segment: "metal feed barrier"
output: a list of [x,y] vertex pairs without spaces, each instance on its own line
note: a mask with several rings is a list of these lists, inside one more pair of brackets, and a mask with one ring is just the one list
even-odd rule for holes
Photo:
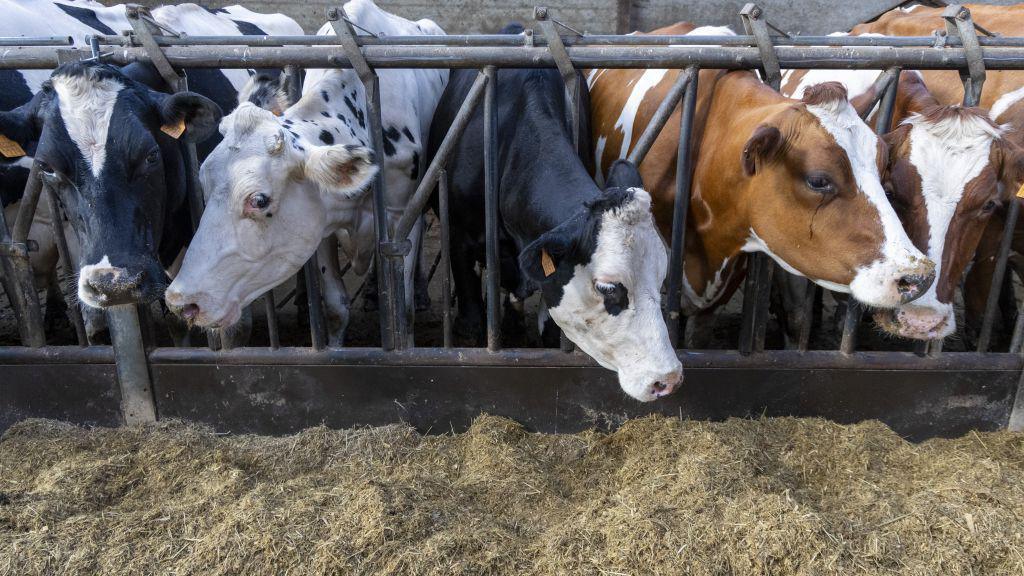
[[[1019,313],[1008,353],[988,351],[1019,207],[1012,201],[976,352],[941,352],[941,342],[931,342],[914,352],[857,352],[856,334],[861,306],[849,304],[839,351],[810,351],[810,314],[818,288],[806,289],[804,326],[796,350],[764,350],[773,262],[762,254],[751,258],[744,294],[742,324],[737,351],[678,350],[687,378],[678,392],[652,404],[640,404],[621,394],[614,374],[599,367],[564,340],[561,349],[503,349],[498,249],[496,68],[546,67],[560,70],[573,106],[574,133],[579,144],[578,70],[588,68],[672,68],[682,70],[629,159],[640,164],[674,109],[681,104],[679,151],[665,312],[674,344],[680,340],[683,251],[692,165],[688,156],[700,68],[759,69],[763,80],[778,89],[782,68],[879,69],[877,131],[890,124],[901,69],[960,69],[969,104],[977,103],[987,70],[1024,69],[1024,38],[993,37],[972,23],[968,10],[953,5],[946,11],[947,32],[933,37],[795,37],[771,35],[763,12],[751,3],[741,13],[747,34],[732,37],[583,35],[536,9],[537,34],[386,37],[358,35],[339,8],[328,11],[335,36],[187,37],[157,26],[143,9],[129,6],[130,33],[91,38],[90,49],[67,48],[68,38],[1,39],[0,69],[47,69],[72,59],[97,58],[116,65],[150,61],[174,90],[186,87],[179,70],[193,68],[285,68],[293,101],[299,93],[297,68],[353,68],[364,83],[374,149],[383,147],[377,68],[476,68],[481,72],[395,229],[389,231],[384,215],[384,179],[376,177],[372,190],[376,236],[382,348],[326,348],[315,261],[305,267],[312,347],[281,347],[272,292],[265,297],[270,347],[227,350],[145,347],[136,306],[108,309],[113,346],[87,346],[79,314],[73,314],[80,346],[48,346],[29,263],[28,229],[37,204],[44,193],[55,215],[60,213],[54,197],[32,170],[18,217],[10,229],[0,211],[0,253],[6,292],[17,315],[23,347],[0,347],[0,431],[24,417],[52,417],[86,424],[111,425],[175,418],[204,421],[223,431],[282,433],[322,423],[332,426],[408,422],[426,431],[463,427],[479,412],[506,415],[540,431],[565,431],[617,423],[627,417],[654,412],[698,418],[761,415],[825,416],[843,423],[877,417],[911,439],[1024,425],[1024,394],[1020,385],[1024,315]],[[445,162],[480,103],[484,106],[487,349],[453,348]],[[405,308],[402,258],[411,249],[408,236],[439,181],[444,348],[412,347],[413,313]],[[189,152],[190,198],[196,223],[202,206],[194,149]],[[53,220],[61,261],[69,255],[59,217]]]

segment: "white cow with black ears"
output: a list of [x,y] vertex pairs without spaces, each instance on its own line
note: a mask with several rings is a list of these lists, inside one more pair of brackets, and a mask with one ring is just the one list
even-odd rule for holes
[[[208,202],[199,228],[186,254],[180,272],[165,294],[168,305],[199,326],[228,326],[237,321],[244,306],[297,272],[325,238],[335,235],[357,274],[366,273],[376,246],[372,214],[372,195],[366,191],[369,181],[379,168],[385,180],[387,219],[393,229],[415,189],[425,165],[424,144],[435,108],[448,78],[447,70],[379,70],[385,149],[371,152],[364,89],[354,70],[309,70],[301,100],[278,116],[251,103],[244,103],[220,123],[224,139],[202,166],[201,175]],[[385,36],[444,34],[432,20],[409,21],[381,10],[370,0],[351,0],[344,7],[348,17],[362,29]],[[322,264],[330,346],[341,345],[348,316],[349,300],[334,257],[329,255]],[[405,292],[408,306],[412,306],[413,278],[421,228],[418,224],[411,235],[413,249],[406,259]],[[318,34],[334,34],[328,24]]]

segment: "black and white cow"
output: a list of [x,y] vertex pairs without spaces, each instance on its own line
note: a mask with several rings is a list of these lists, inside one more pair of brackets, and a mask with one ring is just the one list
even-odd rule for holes
[[[383,150],[370,152],[364,89],[354,70],[308,70],[302,98],[279,116],[252,103],[243,103],[221,123],[222,142],[202,166],[201,175],[208,201],[201,224],[186,254],[180,272],[166,292],[166,303],[199,326],[228,326],[237,321],[242,309],[265,291],[293,276],[318,248],[323,249],[324,297],[331,346],[341,345],[348,317],[349,299],[338,268],[332,235],[336,237],[357,275],[367,271],[376,247],[371,198],[365,186],[379,168],[385,181],[387,220],[393,228],[415,189],[425,162],[424,146],[431,119],[448,75],[447,70],[379,70],[384,136]],[[362,29],[386,36],[444,34],[431,20],[409,21],[381,10],[370,0],[353,0],[344,5],[347,16]],[[406,303],[411,306],[413,276],[418,255],[415,248],[406,260]],[[419,246],[420,225],[413,230],[413,247]],[[268,96],[249,95],[256,100],[267,101]],[[318,33],[332,34],[329,25]]]
[[[518,254],[518,265],[502,265],[502,286],[521,301],[539,288],[548,313],[569,338],[604,367],[617,371],[623,391],[644,402],[670,393],[682,380],[682,367],[670,343],[660,308],[660,293],[667,266],[666,248],[654,225],[648,193],[640,187],[612,186],[601,192],[572,145],[567,104],[562,79],[556,70],[500,70],[497,75],[499,201],[502,253]],[[452,212],[452,264],[461,326],[469,332],[482,333],[483,313],[480,280],[473,267],[485,263],[484,216],[483,112],[478,108],[449,161],[448,173]],[[459,69],[453,73],[434,118],[430,140],[432,155],[451,125],[478,72]],[[587,98],[581,109],[581,134],[589,135]],[[621,181],[637,183],[640,177],[630,178],[627,165]]]
[[[4,18],[0,20],[0,36],[23,36],[70,35],[78,46],[84,45],[86,36],[93,34],[115,34],[130,28],[123,5],[107,7],[90,1],[1,0],[0,5]],[[26,122],[51,116],[49,109],[60,106],[54,87],[65,82],[49,82],[50,72],[41,70],[0,70],[0,110],[19,108],[3,115],[2,123],[29,154],[34,151],[37,136],[60,133],[60,129],[36,125],[27,130]],[[210,11],[192,4],[154,8],[153,17],[168,28],[193,35],[301,34],[302,30],[292,19],[277,14],[264,15],[236,6]],[[234,108],[238,92],[250,77],[245,70],[195,70],[186,71],[191,88],[225,109]],[[49,235],[47,220],[50,216],[44,202],[37,213],[30,237],[39,243],[41,250],[33,255],[33,267],[41,281],[53,277],[52,269],[56,261],[55,247]],[[23,189],[30,163],[23,158],[3,165],[0,175],[4,204],[9,213],[14,211]],[[118,71],[124,79],[134,81],[133,91],[142,95],[144,85],[164,89],[163,82],[150,65],[136,64]],[[188,224],[184,211],[168,221],[152,219],[153,214],[146,214],[149,223],[163,222],[162,226],[174,228],[166,251],[187,239],[187,229],[177,229]],[[131,109],[123,119],[124,108],[108,102],[111,106],[110,115],[96,119],[93,128],[100,131],[103,124],[119,126],[137,111]],[[153,298],[161,293],[162,274],[148,270],[155,283],[147,287],[140,283],[138,297]],[[125,215],[101,213],[91,215],[95,230],[104,230]],[[99,79],[102,74],[90,75],[85,67],[73,73],[87,79],[79,81],[80,88],[96,79],[100,85],[111,82]],[[172,182],[166,182],[171,204],[183,180],[171,173]],[[86,253],[81,255],[79,265],[87,272],[102,263],[102,257],[91,261]],[[79,208],[85,212],[77,214],[79,227],[90,211],[99,211],[95,205],[85,201]],[[91,306],[102,305],[101,301],[79,293],[81,301]],[[119,145],[122,134],[115,131],[109,141],[98,145]],[[75,235],[69,235],[73,252],[78,253]],[[164,237],[164,230],[149,230],[156,238]],[[176,166],[178,159],[164,158],[164,164]],[[59,123],[66,129],[71,126],[62,116]],[[162,145],[161,153],[178,154]],[[90,284],[82,273],[80,286]],[[87,314],[98,325],[102,318]],[[165,136],[153,133],[155,139],[162,142]],[[95,239],[85,238],[85,245],[93,244]],[[84,106],[97,106],[97,102],[84,102]],[[132,223],[140,226],[137,213]],[[96,160],[83,154],[82,160]],[[193,130],[188,139],[198,136]],[[200,146],[200,156],[207,150]],[[68,103],[60,114],[67,113]],[[104,93],[97,89],[92,94]]]

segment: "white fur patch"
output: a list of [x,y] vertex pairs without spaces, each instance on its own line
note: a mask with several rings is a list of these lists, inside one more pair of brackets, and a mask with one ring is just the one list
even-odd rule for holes
[[995,121],[1012,106],[1023,99],[1024,99],[1024,86],[1013,91],[1007,93],[999,97],[990,109],[990,117]]
[[78,281],[78,297],[81,302],[93,307],[100,307],[103,303],[96,300],[86,289],[86,281],[95,273],[113,272],[115,275],[121,271],[114,268],[111,263],[108,256],[104,255],[102,259],[96,264],[82,266],[79,272]]
[[94,80],[89,73],[84,75],[68,76],[61,75],[53,77],[53,86],[58,96],[61,115],[69,135],[78,147],[90,167],[94,177],[98,177],[104,165],[106,157],[106,144],[111,117],[120,91],[125,88],[123,84],[114,79]]

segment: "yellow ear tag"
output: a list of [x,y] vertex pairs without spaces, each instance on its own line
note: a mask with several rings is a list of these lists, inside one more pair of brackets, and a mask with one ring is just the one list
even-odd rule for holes
[[1016,196],[1019,198],[1024,198],[1024,183],[1022,183],[1021,187],[1017,190]]
[[183,118],[181,118],[176,125],[163,125],[160,130],[171,137],[175,139],[179,139],[184,132],[186,128],[185,122]]
[[555,273],[556,268],[554,263],[551,257],[545,249],[542,249],[541,256],[541,261],[542,267],[545,277],[548,277]]
[[22,147],[16,142],[1,134],[0,135],[0,154],[7,158],[18,158],[26,155],[26,154]]

